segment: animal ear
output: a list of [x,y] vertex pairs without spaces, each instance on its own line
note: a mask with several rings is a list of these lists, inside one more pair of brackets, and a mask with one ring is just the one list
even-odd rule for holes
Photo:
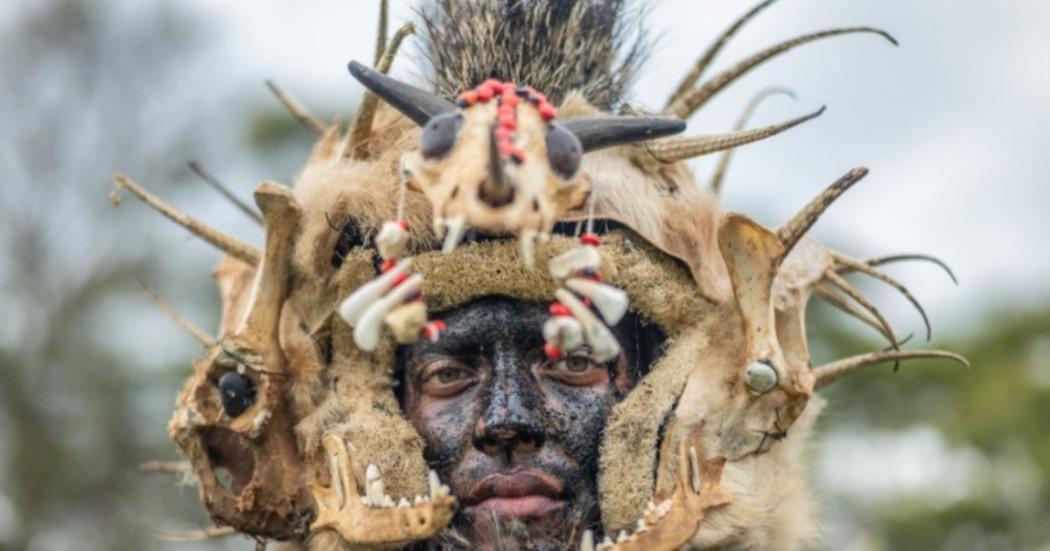
[[350,73],[368,89],[421,127],[434,116],[455,110],[454,104],[434,94],[399,81],[367,67],[355,61],[351,61],[348,66]]
[[727,266],[730,278],[745,326],[749,350],[754,358],[767,358],[775,346],[776,338],[772,299],[772,287],[779,265],[779,260],[785,255],[784,246],[776,234],[749,218],[739,214],[729,214],[719,228],[718,243]]
[[686,123],[680,119],[674,118],[622,116],[607,116],[570,119],[565,120],[562,124],[578,137],[585,153],[604,148],[654,139],[680,133],[686,129]]

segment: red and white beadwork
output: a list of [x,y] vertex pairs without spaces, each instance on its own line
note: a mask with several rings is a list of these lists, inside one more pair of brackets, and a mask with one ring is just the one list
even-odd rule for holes
[[557,117],[557,109],[550,103],[545,95],[527,86],[518,86],[514,83],[501,81],[497,79],[488,79],[472,89],[462,92],[458,97],[456,103],[459,108],[466,108],[478,103],[486,103],[493,100],[497,100],[497,126],[494,132],[497,140],[497,150],[502,158],[519,164],[524,161],[525,151],[516,145],[514,140],[517,130],[517,107],[521,101],[527,101],[533,104],[543,119],[548,122]]

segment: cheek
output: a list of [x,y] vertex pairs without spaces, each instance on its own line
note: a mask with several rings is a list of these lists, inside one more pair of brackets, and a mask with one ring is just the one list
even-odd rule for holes
[[458,456],[463,443],[469,441],[473,423],[473,393],[469,391],[451,399],[435,399],[424,396],[416,395],[409,414],[410,419],[416,429],[424,437],[428,461],[438,465],[443,468]]
[[552,435],[561,443],[567,455],[583,466],[596,462],[599,443],[608,414],[615,402],[615,395],[609,382],[593,387],[573,387],[566,385],[556,385],[552,383],[547,392],[547,406]]

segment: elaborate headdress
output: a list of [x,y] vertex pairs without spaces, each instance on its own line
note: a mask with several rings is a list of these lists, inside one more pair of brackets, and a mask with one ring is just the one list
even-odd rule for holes
[[[619,351],[608,329],[630,308],[668,334],[666,350],[609,417],[601,449],[599,484],[605,543],[583,533],[581,549],[653,550],[734,546],[790,548],[810,536],[810,506],[798,455],[820,404],[815,392],[854,370],[877,363],[935,357],[966,361],[946,351],[902,351],[892,328],[874,305],[843,278],[850,271],[871,275],[914,300],[903,285],[878,270],[879,265],[916,255],[857,261],[804,237],[826,208],[868,173],[863,167],[851,170],[775,229],[718,208],[717,195],[731,149],[784,131],[824,111],[769,127],[711,136],[673,137],[706,101],[760,63],[798,45],[845,33],[886,33],[872,28],[846,28],[807,35],[770,47],[698,85],[707,66],[732,35],[773,0],[761,3],[720,36],[673,93],[662,116],[647,116],[622,105],[618,116],[608,113],[637,66],[637,45],[621,66],[612,61],[626,42],[621,2],[441,2],[424,14],[437,94],[386,77],[397,47],[413,26],[403,27],[386,47],[384,18],[374,70],[352,61],[349,71],[369,89],[349,132],[323,124],[278,90],[294,114],[322,134],[293,188],[266,181],[254,194],[267,235],[262,251],[219,233],[170,207],[121,174],[115,182],[227,253],[215,274],[224,302],[217,339],[191,327],[207,350],[181,391],[169,430],[199,479],[201,500],[217,524],[263,538],[302,541],[317,549],[369,546],[383,548],[433,537],[451,520],[455,500],[423,459],[421,438],[403,416],[393,389],[396,344],[441,337],[442,323],[431,315],[493,293],[551,305],[551,317],[542,328],[552,358],[585,344],[606,360]],[[892,348],[812,367],[805,332],[805,309],[813,294],[878,329]],[[717,176],[706,190],[699,185],[684,160],[724,151]],[[544,38],[533,59],[516,58],[517,42]]]

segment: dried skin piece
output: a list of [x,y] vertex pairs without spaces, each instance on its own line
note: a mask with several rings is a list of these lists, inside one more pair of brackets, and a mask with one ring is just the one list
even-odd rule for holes
[[309,486],[317,505],[317,518],[311,526],[312,531],[331,529],[337,531],[341,537],[351,544],[387,544],[429,539],[448,524],[452,517],[456,501],[431,471],[430,496],[418,496],[411,505],[403,498],[397,504],[383,492],[383,484],[378,472],[371,465],[365,484],[365,497],[361,495],[345,440],[340,436],[329,434],[324,437],[323,442],[331,471],[331,484],[327,487],[315,482]]

